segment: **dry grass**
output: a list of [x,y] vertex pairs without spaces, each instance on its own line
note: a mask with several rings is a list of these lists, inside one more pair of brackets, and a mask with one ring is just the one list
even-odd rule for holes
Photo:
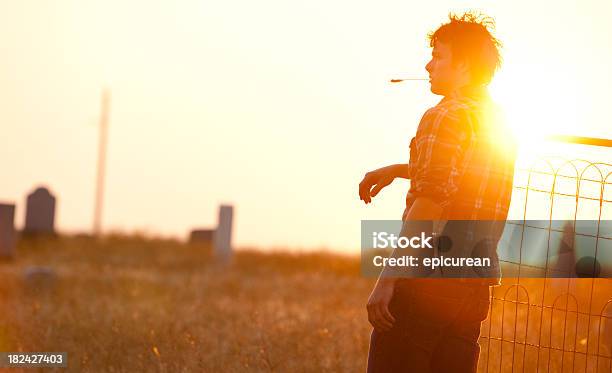
[[[240,251],[230,267],[217,266],[211,259],[208,248],[143,238],[114,236],[98,241],[86,238],[66,237],[43,241],[21,241],[14,261],[0,263],[0,310],[3,316],[0,326],[0,351],[68,351],[70,372],[241,372],[258,371],[293,372],[357,372],[365,370],[370,329],[364,305],[374,280],[361,277],[358,258],[324,253],[299,254]],[[483,326],[483,336],[516,340],[519,344],[483,340],[480,371],[510,371],[514,368],[524,372],[546,371],[588,371],[611,371],[611,358],[585,360],[587,331],[591,325],[589,354],[596,354],[599,318],[588,319],[558,311],[552,317],[549,309],[542,316],[541,308],[522,305],[495,301],[492,314],[494,322],[490,332],[488,320]],[[545,297],[547,305],[568,289],[574,295],[580,312],[587,312],[591,283],[586,281],[550,288]],[[25,281],[24,272],[32,265],[51,267],[58,276],[54,285],[43,283],[38,291]],[[592,312],[600,308],[612,295],[611,281],[595,287]],[[529,304],[539,304],[543,295],[537,290],[543,281],[523,282],[531,296]],[[525,342],[577,352],[566,353],[528,346],[526,352],[520,343]],[[517,299],[511,295],[503,295],[507,287],[496,288],[496,298]],[[528,318],[529,332],[524,331]]]
[[[364,371],[370,330],[363,305],[373,282],[359,276],[359,259],[326,254],[265,254],[254,252],[239,252],[230,268],[216,267],[204,248],[171,242],[122,237],[111,237],[99,242],[84,238],[63,237],[54,241],[38,242],[21,242],[16,260],[0,265],[1,278],[0,289],[2,320],[0,324],[0,351],[68,351],[70,372],[114,372],[273,371],[288,372],[341,371]],[[44,291],[33,291],[24,284],[24,269],[32,264],[52,267],[58,275],[56,285]]]

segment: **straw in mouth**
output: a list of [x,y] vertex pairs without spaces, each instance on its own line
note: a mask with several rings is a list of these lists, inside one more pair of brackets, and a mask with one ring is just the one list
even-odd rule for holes
[[399,83],[405,81],[427,81],[430,79],[424,78],[403,78],[401,79],[390,79],[390,82],[393,83]]

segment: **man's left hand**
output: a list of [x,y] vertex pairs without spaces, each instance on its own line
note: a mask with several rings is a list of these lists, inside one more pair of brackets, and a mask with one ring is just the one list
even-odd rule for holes
[[371,294],[367,304],[368,318],[369,321],[376,330],[383,332],[390,330],[393,326],[395,319],[389,310],[388,306],[393,296],[395,285],[395,279],[380,277]]

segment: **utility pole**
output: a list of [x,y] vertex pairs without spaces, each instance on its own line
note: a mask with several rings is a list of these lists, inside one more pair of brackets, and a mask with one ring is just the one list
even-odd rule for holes
[[108,136],[108,126],[110,99],[110,92],[108,89],[104,89],[102,95],[102,100],[100,120],[99,124],[100,128],[99,137],[98,152],[97,175],[94,213],[93,232],[96,237],[100,236],[102,227],[102,216],[104,192],[105,176],[106,160]]

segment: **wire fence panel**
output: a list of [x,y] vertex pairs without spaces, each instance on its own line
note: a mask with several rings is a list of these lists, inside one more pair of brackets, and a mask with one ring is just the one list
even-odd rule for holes
[[[480,341],[481,351],[478,372],[612,372],[612,278],[590,278],[547,276],[556,264],[547,261],[544,268],[545,278],[531,278],[519,270],[517,278],[504,278],[501,286],[493,288],[489,316],[482,326]],[[559,251],[559,259],[565,255],[570,262],[576,257],[573,250],[576,222],[580,220],[596,220],[597,230],[593,237],[595,244],[595,255],[611,248],[612,236],[599,230],[602,220],[612,218],[612,164],[604,162],[593,162],[579,159],[569,160],[558,157],[547,157],[539,159],[527,168],[517,169],[510,215],[526,221],[531,219],[566,220],[574,223],[565,233],[572,237],[571,250]],[[595,145],[608,147],[612,142],[608,140],[601,140]],[[524,258],[520,256],[517,264],[520,268],[525,266]]]

